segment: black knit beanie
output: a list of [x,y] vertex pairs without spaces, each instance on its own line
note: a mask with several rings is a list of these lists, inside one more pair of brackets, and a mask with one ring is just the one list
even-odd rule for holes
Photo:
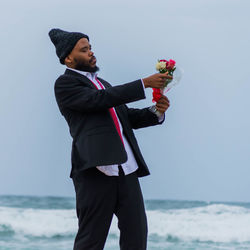
[[82,33],[76,32],[70,32],[64,31],[60,29],[51,29],[49,33],[48,33],[51,40],[55,46],[56,50],[56,53],[59,58],[61,64],[65,64],[64,61],[64,60],[71,52],[76,44],[81,38],[85,38],[89,40],[89,37],[86,35]]

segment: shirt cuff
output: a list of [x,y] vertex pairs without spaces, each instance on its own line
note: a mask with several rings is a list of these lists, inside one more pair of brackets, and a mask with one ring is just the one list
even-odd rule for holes
[[164,120],[165,113],[161,114],[160,116],[156,115],[158,116],[158,121],[161,122]]
[[142,78],[141,81],[144,91],[145,91],[145,88],[144,83]]

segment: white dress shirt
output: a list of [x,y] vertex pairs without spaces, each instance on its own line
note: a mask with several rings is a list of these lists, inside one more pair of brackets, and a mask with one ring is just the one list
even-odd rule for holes
[[[115,109],[114,110],[117,117],[122,137],[124,144],[125,149],[127,153],[128,158],[126,162],[122,164],[121,165],[125,175],[127,175],[137,170],[138,166],[131,148],[126,138],[123,133],[123,128],[120,121]],[[109,176],[117,176],[119,175],[119,171],[117,163],[113,165],[96,166],[96,168],[105,174]],[[70,68],[67,69],[72,70],[77,72],[85,76],[93,82],[99,88],[97,89],[102,89],[99,82],[97,80],[96,82],[97,73],[94,73],[86,72]],[[158,116],[159,121],[163,120],[164,116],[163,114],[162,116]],[[142,79],[141,79],[144,90],[145,88]],[[102,86],[105,90],[105,87],[102,83]]]

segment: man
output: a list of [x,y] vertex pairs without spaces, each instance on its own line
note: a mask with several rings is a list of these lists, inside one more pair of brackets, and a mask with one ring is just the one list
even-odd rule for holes
[[145,250],[147,245],[147,236],[148,230],[143,198],[138,178],[149,175],[150,173],[141,153],[134,134],[133,129],[162,124],[165,119],[165,112],[169,106],[169,100],[163,95],[156,105],[148,108],[140,109],[128,108],[125,104],[145,98],[144,88],[159,88],[163,86],[165,80],[171,77],[166,74],[157,74],[125,84],[112,87],[108,82],[96,76],[98,69],[95,56],[91,49],[88,36],[78,32],[69,32],[58,29],[52,29],[49,33],[50,38],[56,48],[56,52],[61,64],[65,64],[67,68],[63,75],[59,76],[54,87],[56,100],[60,111],[68,123],[71,135],[73,139],[71,156],[72,164],[70,175],[74,184],[76,195],[76,211],[78,219],[78,230],[74,244],[74,250],[103,250],[113,215],[117,215],[120,234],[120,250]]

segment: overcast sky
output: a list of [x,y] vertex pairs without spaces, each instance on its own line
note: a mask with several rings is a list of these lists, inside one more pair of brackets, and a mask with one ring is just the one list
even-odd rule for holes
[[[121,84],[154,74],[157,58],[175,59],[184,71],[182,82],[167,93],[171,105],[166,114],[166,119],[163,125],[134,131],[141,149],[152,175],[140,178],[144,199],[175,199],[217,201],[250,201],[250,149],[250,119],[249,115],[250,99],[250,84],[249,67],[250,49],[249,16],[250,2],[246,0],[202,0],[114,1],[73,1],[58,0],[50,1],[24,1],[1,1],[0,6],[0,17],[1,37],[0,42],[1,58],[0,62],[1,72],[0,113],[1,117],[0,130],[1,142],[0,147],[0,194],[49,195],[74,196],[74,189],[72,181],[69,177],[71,166],[71,139],[68,127],[57,106],[54,94],[54,83],[58,76],[64,72],[65,66],[61,65],[55,53],[55,49],[49,38],[48,33],[51,28],[59,28],[69,31],[76,31],[88,34],[100,68],[99,76],[114,85]],[[143,107],[152,105],[151,90],[146,89],[147,99],[129,104],[130,107]]]

